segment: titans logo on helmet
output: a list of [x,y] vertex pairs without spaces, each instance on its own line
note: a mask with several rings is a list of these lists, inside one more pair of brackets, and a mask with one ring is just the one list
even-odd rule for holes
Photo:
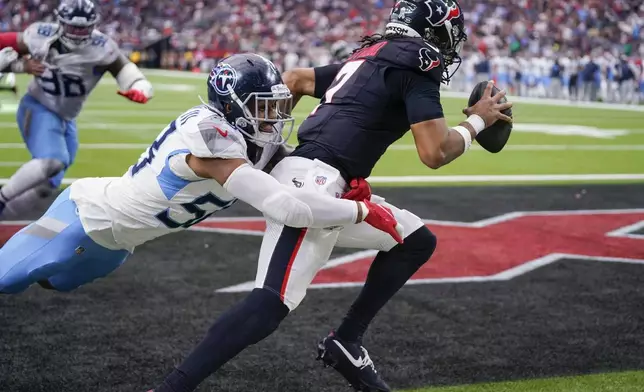
[[210,82],[217,92],[222,95],[229,95],[231,89],[234,89],[237,83],[238,78],[237,73],[234,68],[227,64],[221,64],[212,70],[210,77]]

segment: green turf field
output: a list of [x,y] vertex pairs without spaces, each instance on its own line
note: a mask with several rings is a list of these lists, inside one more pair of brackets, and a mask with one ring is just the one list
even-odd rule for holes
[[644,372],[625,372],[621,373],[611,373],[583,376],[509,382],[481,384],[440,388],[432,388],[411,390],[406,392],[512,392],[516,391],[527,392],[634,392],[642,390],[644,383]]
[[[605,180],[614,181],[613,174],[638,174],[644,176],[644,112],[541,105],[522,103],[515,106],[515,130],[506,149],[498,154],[490,154],[476,146],[462,158],[437,171],[426,168],[418,159],[410,132],[389,150],[376,167],[373,176],[423,176],[419,178],[401,180],[407,182],[457,181],[462,182],[478,181],[497,182],[496,178],[453,178],[457,175],[516,175],[515,180],[524,181],[532,175],[557,175],[600,174],[609,176]],[[67,178],[91,176],[117,176],[123,173],[167,124],[171,120],[191,106],[199,103],[197,94],[205,94],[204,77],[192,74],[163,76],[157,74],[149,76],[156,89],[156,97],[145,106],[132,103],[115,94],[116,86],[111,76],[106,76],[103,83],[95,89],[78,120],[81,146],[74,165],[68,172]],[[0,178],[8,178],[18,166],[30,157],[23,147],[15,122],[16,103],[10,95],[2,93],[3,106],[0,110],[0,147],[3,151],[0,160]],[[466,99],[443,98],[446,117],[451,125],[455,125],[464,117],[460,112]],[[303,100],[295,111],[298,121],[302,121],[315,104],[315,100]],[[25,91],[28,78],[21,75],[19,82],[21,91]],[[383,178],[374,182],[392,182],[400,179]],[[626,182],[643,179],[627,176]]]

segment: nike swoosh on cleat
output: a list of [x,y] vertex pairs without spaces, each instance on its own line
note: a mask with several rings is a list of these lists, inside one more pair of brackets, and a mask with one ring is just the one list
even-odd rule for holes
[[339,341],[335,340],[332,341],[340,348],[340,349],[349,360],[355,367],[362,368],[366,366],[363,362],[364,362],[364,358],[361,356],[356,359],[351,355],[348,351]]

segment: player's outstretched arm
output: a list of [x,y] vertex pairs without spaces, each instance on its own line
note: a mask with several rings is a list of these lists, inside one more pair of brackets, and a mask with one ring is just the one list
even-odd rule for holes
[[123,54],[119,54],[114,62],[108,65],[107,69],[115,78],[120,89],[117,93],[134,102],[141,103],[145,103],[153,97],[153,88],[151,84],[136,65],[126,58]]
[[372,203],[368,200],[360,201],[337,199],[332,196],[285,186],[267,173],[253,168],[242,159],[199,158],[190,154],[187,159],[188,164],[197,175],[204,178],[212,178],[221,184],[229,193],[264,213],[269,217],[288,226],[297,227],[323,228],[365,222],[393,236],[398,242],[402,242],[402,227],[386,208]]

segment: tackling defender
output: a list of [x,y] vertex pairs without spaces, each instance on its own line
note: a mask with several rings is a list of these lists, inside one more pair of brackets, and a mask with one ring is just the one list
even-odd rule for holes
[[[297,227],[325,227],[363,222],[385,231],[398,242],[402,242],[401,229],[389,210],[368,201],[360,202],[338,199],[315,190],[315,186],[304,189],[293,189],[282,185],[262,170],[285,141],[282,132],[285,126],[290,134],[295,120],[289,115],[292,96],[272,63],[257,54],[232,55],[214,68],[208,79],[208,103],[191,108],[169,124],[136,163],[121,178],[87,178],[76,181],[58,196],[45,215],[16,234],[0,250],[0,293],[10,294],[19,293],[35,283],[49,289],[68,291],[107,275],[121,265],[137,246],[158,237],[191,227],[217,211],[227,208],[238,199],[246,202],[278,222]],[[320,171],[312,170],[305,174],[311,179],[321,175]]]
[[[32,156],[31,160],[18,169],[6,185],[0,189],[0,219],[14,218],[31,209],[37,200],[48,196],[60,186],[66,170],[73,163],[78,147],[76,120],[86,99],[98,83],[106,71],[114,76],[120,89],[119,94],[134,102],[145,103],[153,96],[153,88],[138,68],[125,57],[112,39],[94,28],[100,19],[95,6],[90,0],[63,0],[56,10],[57,24],[38,22],[31,25],[22,33],[0,33],[0,48],[11,48],[24,57],[10,63],[10,71],[15,72],[26,72],[34,75],[27,92],[20,102],[17,115],[17,122],[24,141]],[[7,52],[2,52],[6,56],[12,56]]]
[[[314,69],[297,70],[284,77],[297,95],[313,95],[324,98],[298,129],[299,144],[293,153],[275,166],[271,173],[281,184],[292,187],[309,186],[312,179],[303,175],[312,170],[323,171],[326,188],[318,188],[321,193],[333,194],[351,188],[344,198],[369,201],[372,197],[366,180],[376,163],[389,146],[411,129],[421,161],[433,170],[446,165],[467,151],[476,134],[497,120],[512,121],[500,112],[510,107],[512,103],[498,104],[505,92],[491,96],[492,86],[490,82],[483,99],[465,111],[471,116],[452,129],[447,126],[440,101],[440,83],[449,81],[448,66],[460,63],[459,50],[466,38],[464,22],[460,6],[453,0],[400,0],[394,6],[384,34],[364,38],[362,45],[345,63]],[[202,341],[183,362],[156,388],[154,392],[189,392],[245,348],[262,340],[276,330],[283,319],[299,305],[316,273],[324,266],[334,246],[380,250],[370,268],[363,289],[338,328],[319,343],[318,354],[320,359],[340,372],[357,391],[391,391],[377,373],[361,339],[374,316],[432,255],[436,245],[436,238],[418,217],[407,211],[399,209],[374,196],[373,201],[387,206],[404,228],[404,243],[400,244],[365,225],[346,226],[341,230],[308,227],[303,229],[285,225],[269,217],[260,252],[255,288],[244,300],[220,316],[211,327]]]

